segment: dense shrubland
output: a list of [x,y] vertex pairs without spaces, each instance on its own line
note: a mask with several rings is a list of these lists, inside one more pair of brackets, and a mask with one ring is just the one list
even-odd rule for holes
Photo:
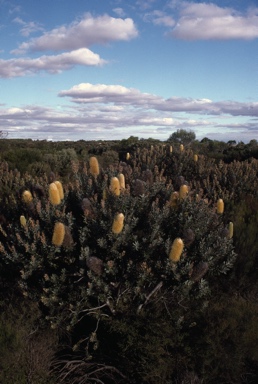
[[[4,383],[161,383],[255,383],[258,377],[257,272],[257,188],[258,160],[253,158],[229,163],[196,151],[198,143],[170,142],[166,144],[132,137],[125,141],[99,144],[79,142],[73,145],[53,143],[54,151],[49,152],[47,143],[20,149],[17,155],[21,168],[14,158],[15,151],[10,144],[2,154],[0,169],[0,274],[1,313],[0,324],[1,372],[0,381]],[[26,158],[26,151],[32,151],[30,161]],[[22,356],[21,364],[17,365],[17,356]]]

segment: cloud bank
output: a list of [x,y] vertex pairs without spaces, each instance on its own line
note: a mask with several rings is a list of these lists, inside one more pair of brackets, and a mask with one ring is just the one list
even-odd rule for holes
[[163,139],[167,139],[170,134],[177,129],[194,129],[198,137],[203,137],[203,131],[207,135],[219,140],[235,140],[239,137],[252,140],[258,132],[258,103],[244,103],[229,101],[214,101],[207,99],[197,99],[174,97],[166,99],[156,95],[144,93],[137,89],[116,85],[81,83],[67,90],[59,91],[59,98],[69,98],[73,103],[58,108],[50,107],[42,107],[35,105],[28,105],[21,108],[10,108],[0,107],[0,130],[9,131],[9,137],[29,137],[39,139],[43,139],[51,135],[52,139],[61,140],[69,139],[73,140],[80,139],[90,140],[110,138],[119,139],[133,135]]
[[[9,78],[33,75],[43,71],[54,74],[69,70],[75,66],[98,66],[106,64],[108,62],[87,47],[96,44],[105,44],[114,41],[127,41],[136,37],[138,32],[132,19],[128,18],[124,19],[111,17],[107,15],[96,17],[95,18],[90,14],[86,14],[82,19],[67,26],[63,25],[48,32],[43,33],[40,37],[34,38],[20,44],[18,49],[12,50],[12,55],[24,55],[20,58],[14,57],[10,59],[0,59],[0,78]],[[36,31],[43,29],[34,23],[26,23],[19,18],[15,18],[14,22],[22,25],[21,34],[27,37],[32,31]],[[28,54],[45,51],[48,53],[35,58],[27,57]],[[53,55],[48,52],[61,52],[61,53]]]
[[155,24],[160,24],[169,27],[168,20],[173,28],[167,34],[172,38],[186,40],[226,40],[239,39],[248,40],[258,38],[258,8],[253,8],[249,9],[244,13],[239,12],[232,8],[226,7],[222,8],[215,4],[202,2],[195,3],[193,2],[175,0],[170,2],[170,8],[173,15],[155,10],[147,14],[147,18]]
[[138,32],[132,19],[128,18],[124,19],[116,18],[106,15],[94,17],[88,12],[81,20],[73,22],[71,25],[59,27],[45,33],[41,36],[30,40],[19,45],[18,49],[12,52],[16,54],[23,54],[29,51],[49,51],[72,50],[91,46],[95,44],[105,44],[112,41],[127,41],[137,37]]
[[5,78],[9,78],[35,74],[40,72],[45,71],[51,74],[55,74],[72,68],[77,65],[92,66],[97,66],[105,64],[107,62],[105,60],[101,59],[99,55],[93,52],[86,48],[82,48],[71,52],[67,52],[57,55],[44,55],[40,57],[33,59],[28,58],[12,59],[6,60],[0,59],[0,77]]
[[214,102],[208,99],[198,99],[174,97],[166,99],[159,96],[141,92],[137,89],[129,88],[119,85],[94,84],[86,83],[82,83],[74,86],[71,89],[58,92],[60,97],[70,97],[71,101],[81,104],[98,103],[106,104],[113,103],[117,105],[128,105],[137,108],[143,108],[147,110],[151,110],[171,112],[181,112],[214,115],[228,114],[232,116],[247,116],[258,117],[258,102],[254,103],[244,103],[233,101]]

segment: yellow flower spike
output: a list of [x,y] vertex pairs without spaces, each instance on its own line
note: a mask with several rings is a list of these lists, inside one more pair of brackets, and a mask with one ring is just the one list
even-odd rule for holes
[[121,190],[122,189],[125,189],[125,178],[123,173],[120,173],[118,176],[119,181],[120,185]]
[[171,153],[173,152],[173,148],[172,145],[170,145],[169,150],[170,154]]
[[175,263],[179,261],[182,253],[183,252],[184,244],[183,240],[180,238],[176,238],[173,242],[169,255],[169,259],[173,262],[175,262]]
[[217,202],[217,213],[219,214],[223,214],[224,210],[224,203],[223,199],[219,199]]
[[180,152],[183,152],[184,150],[184,145],[182,144],[180,144]]
[[49,185],[49,197],[51,204],[56,205],[60,204],[61,200],[59,192],[57,185],[56,186],[55,182],[54,182]]
[[169,203],[170,206],[174,208],[177,206],[179,198],[179,193],[177,191],[173,191],[175,192],[172,192]]
[[57,186],[60,198],[62,201],[64,198],[64,193],[62,183],[60,181],[56,181],[53,183]]
[[90,172],[94,177],[95,175],[95,177],[99,175],[99,165],[98,160],[95,156],[91,157],[89,161],[90,167]]
[[233,222],[229,222],[229,228],[228,226],[229,231],[229,235],[228,236],[230,240],[233,236],[234,228]]
[[115,195],[118,196],[120,195],[120,183],[118,178],[116,177],[112,177],[110,187],[111,192]]
[[22,200],[27,204],[29,204],[33,199],[33,197],[30,191],[29,190],[25,190],[22,195]]
[[120,213],[116,215],[114,219],[112,227],[112,231],[114,234],[118,234],[122,231],[124,224],[124,214],[122,213]]
[[194,162],[197,162],[198,160],[198,155],[196,154],[195,153],[193,158]]
[[130,153],[128,151],[126,155],[126,160],[129,160],[130,158]]
[[26,227],[26,223],[27,223],[26,219],[24,215],[21,215],[20,218],[20,222],[21,226]]
[[180,186],[179,194],[179,198],[180,200],[184,200],[187,196],[189,191],[189,187],[185,184],[184,184]]
[[63,223],[59,222],[58,222],[56,223],[55,224],[52,239],[52,244],[56,246],[61,246],[64,240],[65,234],[65,225]]

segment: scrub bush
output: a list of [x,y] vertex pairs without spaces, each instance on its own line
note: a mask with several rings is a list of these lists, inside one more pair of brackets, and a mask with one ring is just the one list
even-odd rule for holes
[[[201,334],[201,319],[209,306],[209,302],[219,289],[230,286],[229,272],[235,263],[236,255],[228,229],[231,218],[227,216],[227,205],[233,195],[231,190],[224,191],[219,181],[213,193],[204,193],[202,176],[206,173],[206,181],[211,171],[199,155],[197,163],[187,152],[174,147],[172,153],[167,146],[154,146],[150,149],[142,148],[132,153],[127,160],[92,171],[92,164],[85,161],[71,165],[69,180],[62,184],[63,199],[53,199],[49,186],[54,184],[58,193],[57,182],[54,174],[37,177],[27,174],[22,176],[2,164],[1,171],[1,191],[0,262],[2,282],[13,287],[17,293],[27,297],[39,307],[43,318],[51,328],[69,336],[65,352],[69,354],[69,359],[59,358],[54,365],[60,373],[60,381],[77,383],[114,380],[135,383],[170,383],[186,376],[203,374],[193,356],[196,350],[189,337],[197,322]],[[225,204],[225,212],[217,213],[217,200],[222,198]],[[175,259],[171,251],[180,238],[180,252]],[[30,201],[26,203],[22,197],[25,190],[31,193]],[[218,166],[214,174],[221,172]]]

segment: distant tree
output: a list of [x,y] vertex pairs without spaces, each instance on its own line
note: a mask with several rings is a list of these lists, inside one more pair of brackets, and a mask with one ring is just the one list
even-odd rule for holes
[[192,130],[178,129],[177,131],[171,134],[167,141],[170,142],[174,142],[186,145],[191,143],[192,142],[196,139],[196,135],[195,134]]
[[8,132],[0,131],[0,139],[6,138],[8,136]]
[[226,143],[230,146],[235,146],[236,144],[236,140],[230,140]]
[[203,144],[204,143],[208,143],[212,141],[212,140],[206,137],[205,137],[199,142]]

